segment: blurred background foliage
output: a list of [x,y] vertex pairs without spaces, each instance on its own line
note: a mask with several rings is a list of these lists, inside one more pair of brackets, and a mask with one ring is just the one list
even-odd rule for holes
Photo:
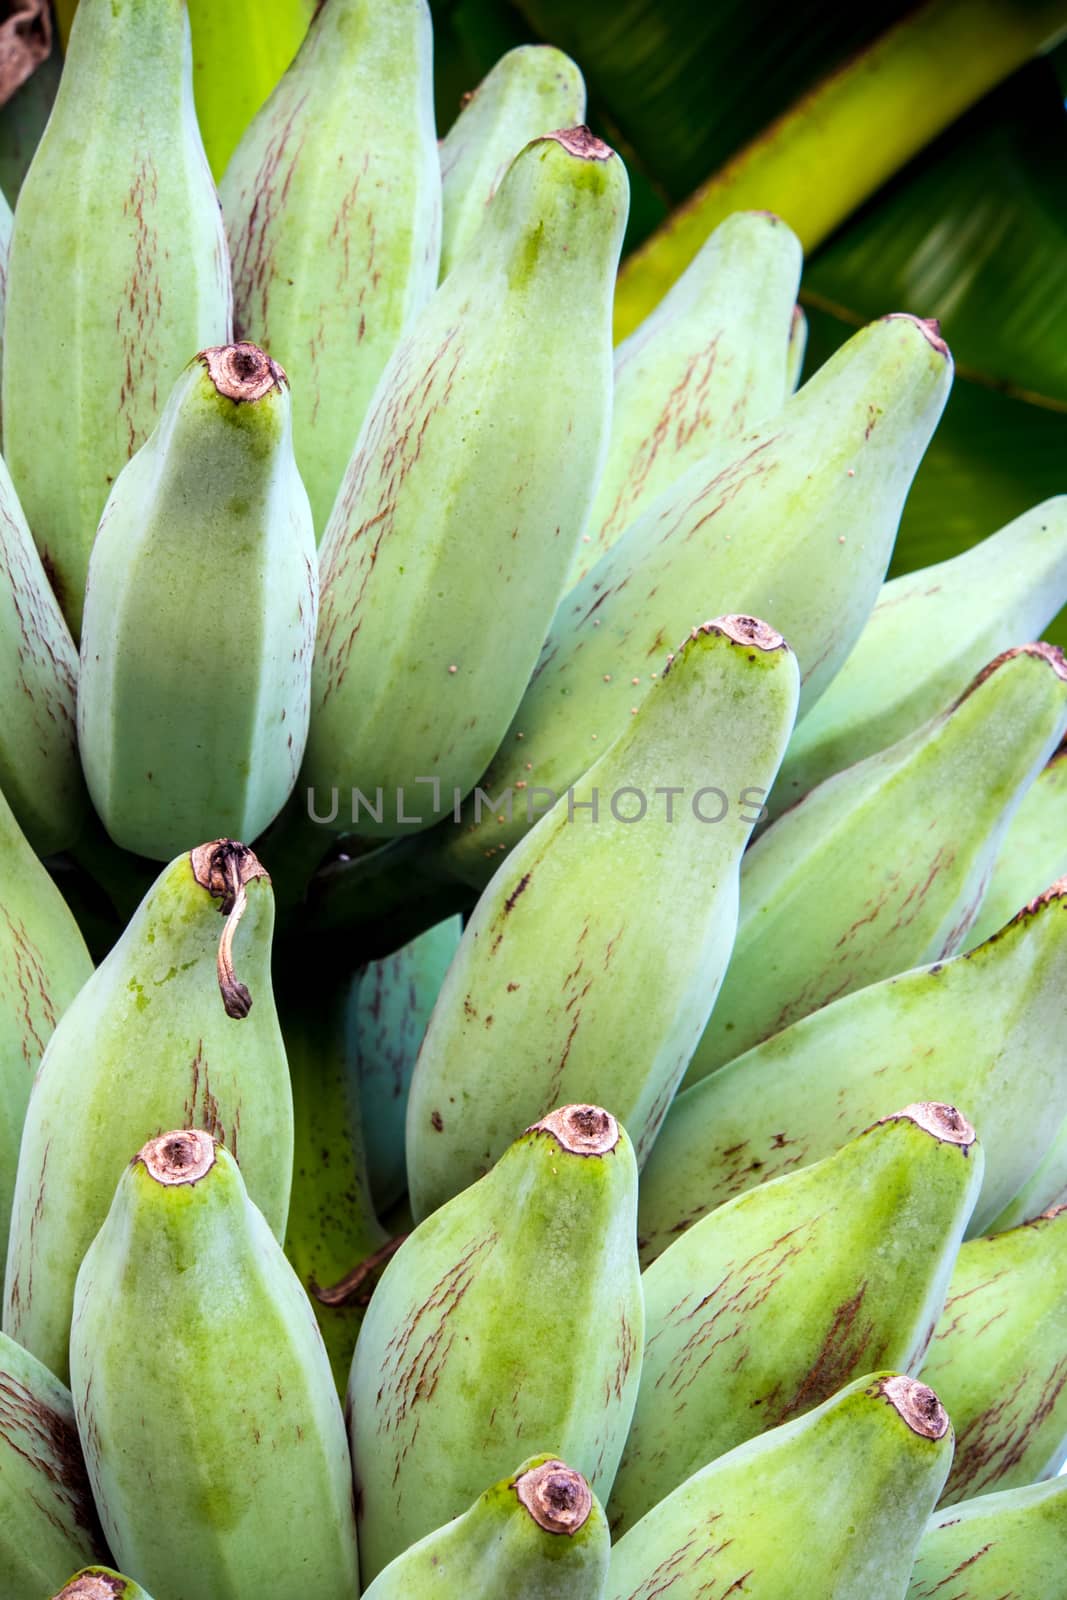
[[[811,327],[805,373],[809,375],[856,326],[893,309],[939,318],[958,365],[954,393],[908,503],[891,571],[903,571],[954,555],[1042,498],[1067,489],[1067,44],[1067,0],[930,0],[918,7],[886,0],[845,8],[831,0],[582,0],[429,0],[434,19],[438,125],[444,134],[469,92],[505,51],[522,42],[551,42],[575,57],[587,80],[591,125],[623,153],[631,175],[632,205],[617,311],[619,334],[627,332],[681,270],[721,216],[739,205],[775,209],[798,232],[807,250],[802,297]],[[309,0],[191,0],[200,120],[215,171],[220,172],[244,117],[268,93],[314,6]],[[55,86],[56,63],[47,62],[0,112],[0,181],[11,200]],[[58,32],[64,39],[76,0],[56,0]],[[1067,612],[1049,634],[1067,645]],[[241,84],[240,114],[235,119],[233,82]]]

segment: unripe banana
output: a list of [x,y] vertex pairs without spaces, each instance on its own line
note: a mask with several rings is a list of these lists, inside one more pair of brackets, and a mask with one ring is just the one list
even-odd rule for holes
[[485,1492],[466,1513],[419,1541],[388,1565],[365,1592],[366,1600],[464,1600],[471,1596],[505,1597],[509,1600],[601,1600],[609,1563],[610,1539],[603,1510],[581,1474],[547,1454],[528,1459],[515,1473]]
[[[1067,989],[1067,879],[1027,907],[993,939],[967,955],[895,976],[825,1006],[741,1055],[675,1098],[642,1176],[639,1229],[643,1260],[652,1261],[689,1223],[742,1192],[827,1156],[885,1112],[886,1103],[940,1100],[961,1106],[983,1134],[984,1179],[968,1231],[989,1232],[999,1211],[1028,1179],[1067,1112],[1067,1046],[1063,1033],[1063,996]],[[1024,1215],[1035,1215],[1057,1197],[1053,1194]]]
[[640,1164],[653,1140],[713,1004],[734,943],[741,855],[793,725],[798,689],[797,661],[779,633],[751,617],[724,617],[693,630],[620,738],[507,859],[476,905],[434,1008],[413,1076],[408,1104],[407,1163],[412,1211],[420,1218],[483,1174],[506,1147],[512,1130],[544,1115],[561,1100],[592,1100],[612,1107],[631,1135]]
[[1067,1203],[1067,1116],[1056,1130],[1040,1163],[1010,1201],[984,1229],[987,1233],[996,1234],[1016,1228],[1032,1218]]
[[231,302],[228,258],[218,202],[197,128],[191,88],[191,46],[184,0],[82,0],[77,12],[53,111],[19,196],[11,248],[3,368],[3,422],[5,455],[35,539],[75,639],[79,634],[90,549],[111,484],[154,426],[165,398],[194,350],[230,339]]
[[[149,1141],[122,1174],[111,1208],[79,1271],[71,1339],[72,1393],[94,1495],[115,1561],[167,1600],[245,1600],[256,1593],[349,1600],[357,1593],[357,1559],[351,1473],[341,1410],[312,1310],[280,1247],[248,1194],[234,1158],[205,1131],[176,1131]],[[92,1143],[83,1149],[83,1167],[96,1157]]]
[[522,45],[505,53],[469,97],[439,147],[443,200],[443,221],[440,274],[442,281],[464,253],[481,224],[485,210],[514,158],[528,142],[553,129],[574,127],[586,121],[586,88],[579,66],[561,51],[546,45]]
[[54,1600],[152,1600],[151,1596],[139,1585],[110,1568],[98,1566],[83,1569],[73,1577],[54,1598]]
[[[180,856],[163,871],[111,953],[79,991],[53,1035],[33,1087],[19,1156],[4,1296],[4,1329],[64,1378],[68,1370],[68,1338],[75,1280],[82,1257],[105,1218],[121,1172],[147,1138],[182,1121],[218,1136],[239,1158],[250,1191],[278,1238],[284,1237],[292,1169],[293,1134],[291,1090],[269,979],[273,904],[269,879],[251,850],[233,840],[219,840]],[[236,967],[232,948],[240,921]]]
[[235,334],[264,346],[285,368],[294,386],[294,434],[297,461],[309,494],[317,533],[324,529],[369,403],[392,348],[436,285],[440,244],[441,190],[434,122],[431,19],[426,0],[327,0],[319,6],[296,58],[240,140],[219,186],[233,266]]
[[970,1499],[933,1513],[918,1549],[907,1600],[1052,1600],[1061,1600],[1067,1560],[1067,1480],[1061,1479]]
[[986,667],[953,706],[904,739],[826,781],[766,831],[744,858],[737,943],[713,1013],[689,1067],[687,1085],[834,998],[910,967],[957,953],[978,910],[1003,834],[1023,795],[1067,730],[1067,662],[1057,647],[1037,643],[1006,652]]
[[454,915],[430,929],[392,955],[369,964],[358,980],[351,1008],[350,1049],[358,1064],[362,1119],[366,1134],[367,1175],[377,1208],[385,1210],[402,1196],[407,1187],[405,1152],[405,1121],[409,1090],[416,1057],[448,967],[456,953],[462,930],[460,917]]
[[0,189],[0,367],[2,367],[3,338],[2,340],[3,318],[7,295],[7,282],[11,240],[13,229],[13,212],[4,193]]
[[723,221],[658,306],[616,351],[614,400],[610,444],[599,486],[569,579],[575,584],[658,496],[714,451],[725,466],[732,442],[780,410],[787,397],[787,347],[802,262],[801,244],[785,223],[769,212],[738,212]]
[[4,1600],[38,1600],[61,1583],[72,1568],[103,1555],[103,1540],[80,1447],[70,1393],[54,1375],[14,1341],[0,1333],[0,1571]]
[[188,0],[193,40],[193,80],[197,111],[213,172],[220,179],[239,140],[296,53],[320,0],[224,0]]
[[285,1251],[311,1301],[330,1359],[336,1385],[344,1397],[363,1305],[332,1306],[317,1298],[314,1290],[334,1283],[352,1267],[381,1251],[389,1237],[376,1218],[368,1179],[358,1072],[347,1048],[346,1024],[352,984],[312,964],[297,963],[290,955],[285,962],[277,997],[293,1095],[294,1125],[293,1183],[285,1240]]
[[347,1402],[357,1491],[362,1579],[366,1584],[411,1543],[463,1512],[484,1485],[503,1476],[518,1449],[553,1450],[583,1474],[602,1501],[610,1490],[636,1396],[643,1339],[643,1307],[635,1247],[636,1167],[629,1139],[611,1115],[595,1106],[568,1106],[554,1112],[520,1136],[486,1177],[421,1223],[393,1257],[374,1294],[356,1346]]
[[967,949],[974,949],[1007,923],[1016,907],[1036,899],[1048,884],[1067,878],[1067,741],[1063,742],[1025,794],[1003,838],[978,915],[967,936]]
[[968,1121],[952,1106],[920,1103],[887,1117],[832,1156],[741,1197],[703,1217],[642,1274],[646,1311],[646,1345],[637,1405],[609,1506],[613,1533],[625,1531],[698,1468],[748,1439],[809,1410],[872,1367],[917,1372],[946,1296],[952,1267],[982,1179],[982,1150]]
[[[166,861],[196,838],[214,834],[254,839],[280,811],[293,787],[306,740],[317,602],[317,574],[310,508],[293,456],[288,385],[284,371],[253,344],[202,350],[181,376],[151,437],[119,476],[105,510],[93,552],[83,626],[78,711],[79,744],[90,794],[111,836],[123,849]],[[204,626],[191,628],[189,611],[203,607]]]
[[787,348],[787,391],[791,394],[795,392],[800,384],[808,339],[808,322],[802,307],[798,304],[794,307]]
[[[1067,600],[1067,498],[1066,494],[1041,503],[959,556],[888,582],[851,655],[823,697],[797,727],[767,806],[772,819],[830,775],[899,740],[944,708],[991,658],[1021,638],[1036,639]],[[1053,879],[1053,872],[1029,892],[1018,895],[1007,915]]]
[[31,1087],[42,1056],[58,1020],[92,973],[92,964],[79,929],[61,895],[20,830],[0,790],[0,1060],[0,1271],[5,1261],[17,1160]]
[[0,727],[0,786],[35,849],[44,856],[68,848],[78,838],[88,807],[78,757],[75,725],[78,655],[40,560],[5,464],[0,458],[0,681],[5,685],[4,714]]
[[806,1600],[904,1600],[916,1547],[947,1474],[952,1456],[952,1432],[948,1415],[932,1390],[905,1375],[877,1374],[859,1379],[811,1413],[751,1440],[705,1467],[658,1505],[614,1546],[604,1600],[651,1600],[668,1592],[671,1600],[722,1600],[734,1594],[761,1600],[781,1600],[802,1594]]
[[995,1490],[1015,1488],[1056,1475],[1067,1455],[1067,1208],[1062,1206],[995,1237],[972,1239],[960,1250],[945,1305],[922,1369],[923,1381],[936,1385],[953,1420],[957,1443],[952,1468],[942,1499],[945,1505]]
[[[611,149],[582,128],[547,135],[527,145],[512,164],[469,248],[392,356],[365,424],[320,548],[322,594],[305,782],[318,793],[320,815],[331,790],[356,788],[370,799],[354,831],[398,834],[452,811],[453,793],[471,790],[501,740],[532,669],[592,495],[606,437],[611,402],[611,291],[629,202],[625,168]],[[333,825],[349,827],[343,810]]]
[[[799,661],[802,683],[801,707],[810,706],[842,665],[876,600],[908,488],[946,401],[952,374],[951,358],[934,325],[906,316],[891,316],[858,332],[764,427],[735,442],[736,455],[726,464],[717,453],[695,466],[651,505],[559,605],[529,686],[480,785],[493,795],[521,781],[562,792],[620,731],[651,682],[650,663],[692,624],[693,616],[738,611],[762,617],[787,638]],[[468,801],[461,826],[450,829],[439,847],[442,867],[480,888],[489,879],[497,851],[513,846],[526,830],[519,815],[508,826],[478,815]]]

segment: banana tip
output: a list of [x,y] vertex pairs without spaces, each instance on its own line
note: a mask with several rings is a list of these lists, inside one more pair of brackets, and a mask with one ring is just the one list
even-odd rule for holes
[[121,1600],[128,1592],[128,1585],[125,1579],[116,1574],[99,1569],[87,1569],[70,1580],[56,1596],[54,1600]]
[[958,1109],[948,1104],[937,1102],[917,1102],[909,1105],[885,1118],[880,1119],[880,1124],[901,1120],[909,1120],[941,1142],[960,1146],[966,1152],[975,1144],[977,1136],[974,1128]]
[[544,1131],[551,1135],[566,1153],[583,1156],[598,1156],[610,1153],[618,1144],[620,1132],[616,1118],[598,1106],[580,1104],[565,1106],[554,1111],[530,1127],[527,1132]]
[[215,1141],[207,1131],[193,1129],[168,1132],[156,1137],[143,1146],[135,1160],[143,1165],[149,1176],[162,1187],[192,1186],[205,1176],[214,1166],[216,1159]]
[[204,366],[217,392],[237,403],[249,403],[258,401],[271,391],[289,386],[284,369],[257,346],[249,342],[240,342],[235,344],[208,348],[200,352],[197,358]]
[[890,313],[884,320],[905,320],[914,324],[922,333],[932,347],[942,356],[947,358],[950,354],[949,348],[942,335],[939,321],[935,318],[921,318],[908,313]]
[[919,1381],[903,1375],[895,1375],[879,1381],[872,1392],[881,1395],[892,1407],[914,1434],[932,1441],[938,1441],[947,1434],[951,1426],[948,1415],[934,1391]]
[[611,159],[615,153],[612,147],[594,135],[585,124],[571,128],[554,130],[542,136],[545,140],[553,140],[558,143],[570,154],[581,159],[604,161]]
[[551,1460],[531,1469],[516,1480],[514,1486],[519,1500],[539,1527],[549,1533],[572,1535],[582,1528],[590,1515],[593,1499],[589,1485],[580,1473],[557,1460]]

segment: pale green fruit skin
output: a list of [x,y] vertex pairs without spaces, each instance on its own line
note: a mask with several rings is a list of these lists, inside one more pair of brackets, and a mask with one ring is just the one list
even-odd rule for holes
[[0,190],[0,368],[2,368],[2,352],[3,348],[2,337],[4,312],[7,294],[7,281],[11,240],[13,229],[13,212],[5,195]]
[[800,384],[808,340],[808,321],[803,309],[798,303],[793,309],[787,349],[787,390],[789,394],[795,393]]
[[260,399],[237,401],[218,391],[201,356],[181,376],[151,437],[119,476],[104,512],[92,556],[83,625],[78,711],[79,746],[90,794],[112,838],[126,850],[165,861],[195,840],[215,837],[256,838],[280,811],[295,783],[306,739],[317,602],[317,565],[310,507],[293,458],[289,395],[283,373]]
[[692,1476],[614,1545],[605,1600],[653,1600],[669,1577],[671,1600],[703,1600],[736,1592],[761,1600],[781,1600],[796,1594],[801,1569],[805,1595],[833,1600],[904,1600],[916,1545],[946,1477],[952,1454],[951,1428],[937,1441],[915,1433],[873,1386],[881,1374],[859,1379],[814,1411],[745,1443]]
[[6,466],[0,459],[0,679],[7,687],[0,731],[0,786],[35,849],[43,856],[68,848],[77,838],[87,811],[85,788],[78,759],[76,725],[78,655],[43,568]]
[[989,1233],[998,1233],[1012,1229],[1054,1207],[1067,1202],[1067,1116],[1058,1126],[1040,1163],[1006,1206],[984,1230]]
[[221,178],[233,152],[267,96],[297,52],[320,0],[240,0],[188,0],[194,51],[193,81],[200,122],[204,125],[207,151],[215,177]]
[[351,983],[293,964],[289,956],[277,998],[293,1096],[294,1128],[293,1182],[285,1239],[286,1255],[308,1294],[331,1362],[335,1383],[343,1399],[363,1310],[361,1306],[333,1307],[315,1298],[313,1288],[333,1285],[385,1244],[388,1236],[377,1220],[369,1185],[359,1080],[347,1048],[346,1025]]
[[[332,787],[384,790],[390,802],[378,823],[364,812],[356,832],[411,833],[391,802],[396,787],[407,793],[406,815],[428,825],[474,785],[500,741],[532,670],[591,498],[607,437],[611,389],[611,313],[614,276],[628,208],[628,185],[622,161],[602,144],[589,157],[547,136],[528,145],[514,160],[468,250],[394,353],[378,388],[321,545],[322,600],[313,681],[311,726],[303,782],[317,791],[319,814]],[[439,796],[414,783],[427,776],[441,783]]]
[[588,1520],[574,1534],[545,1531],[528,1513],[516,1494],[515,1481],[527,1472],[554,1459],[548,1454],[528,1459],[514,1474],[485,1492],[466,1513],[416,1543],[387,1566],[365,1592],[366,1600],[466,1600],[473,1596],[506,1596],[508,1600],[601,1600],[610,1556],[610,1538],[603,1510],[595,1497]]
[[456,952],[462,932],[462,919],[456,915],[430,929],[392,955],[369,964],[359,978],[351,1001],[349,1031],[350,1051],[357,1062],[370,1186],[378,1208],[385,1210],[406,1191],[405,1124],[408,1095],[417,1055],[447,970]]
[[686,1075],[686,1086],[836,997],[922,963],[956,954],[976,916],[1003,833],[1027,789],[1060,741],[1067,723],[1067,664],[1049,646],[1027,646],[994,662],[955,706],[889,748],[828,779],[769,828],[747,853],[742,873],[740,918],[734,952],[713,1013]]
[[154,1181],[139,1158],[126,1167],[110,1210],[79,1271],[71,1339],[72,1394],[94,1494],[115,1560],[169,1600],[243,1600],[251,1594],[312,1594],[325,1600],[350,1600],[357,1592],[357,1560],[351,1478],[342,1412],[311,1308],[271,1231],[246,1190],[236,1163],[226,1150],[216,1146],[216,1163],[198,1180],[169,1187]]
[[522,45],[505,53],[469,97],[439,147],[443,208],[440,277],[443,281],[467,248],[481,224],[484,212],[512,161],[528,142],[552,130],[574,127],[584,122],[586,114],[585,84],[578,65],[560,50],[548,45]]
[[[771,783],[795,717],[798,677],[795,657],[776,633],[761,645],[711,624],[693,632],[618,741],[509,856],[477,904],[441,990],[416,1065],[408,1101],[407,1164],[412,1210],[420,1218],[488,1170],[519,1129],[563,1102],[591,1101],[611,1108],[631,1133],[639,1164],[646,1156],[710,1011],[730,955],[736,923],[740,859],[764,794]],[[648,805],[643,819],[621,822],[610,808],[617,794],[622,818],[635,816],[635,789]],[[702,801],[703,822],[693,811],[693,796],[710,785],[727,798]],[[680,789],[671,820],[666,799],[654,793],[664,783]],[[597,818],[586,809],[597,796]]]
[[[166,397],[192,352],[230,337],[231,300],[228,258],[218,202],[197,127],[192,95],[190,38],[184,0],[86,0],[78,7],[54,109],[18,196],[8,278],[3,378],[4,452],[28,520],[76,640],[80,632],[84,588],[93,538],[112,482],[154,426]],[[41,284],[63,285],[42,299]]]
[[615,1148],[605,1155],[572,1155],[545,1129],[530,1129],[516,1141],[489,1175],[420,1224],[396,1254],[377,1286],[357,1341],[347,1399],[357,1492],[362,1579],[367,1584],[404,1548],[466,1509],[482,1487],[513,1469],[516,1450],[551,1451],[583,1474],[601,1501],[609,1493],[636,1397],[643,1340],[643,1307],[635,1244],[637,1170],[631,1144],[621,1128]]
[[781,409],[787,398],[787,349],[802,262],[801,244],[783,221],[769,212],[737,212],[715,229],[690,265],[651,314],[616,350],[614,399],[610,445],[594,503],[571,571],[569,586],[577,582],[661,492],[668,490],[686,471],[714,451],[721,456],[733,441]]
[[285,369],[293,385],[295,452],[310,498],[317,532],[324,529],[376,384],[398,339],[435,289],[439,259],[441,198],[433,102],[431,18],[425,0],[331,0],[317,13],[292,64],[242,137],[219,185],[234,275],[234,317],[237,336],[261,344]]
[[92,973],[92,963],[79,930],[60,893],[21,832],[0,791],[0,880],[3,886],[0,904],[0,1270],[5,1261],[13,1190],[24,1121],[35,1073],[57,1022]]
[[967,945],[971,950],[1005,925],[1019,907],[1037,898],[1049,886],[1067,877],[1067,743],[1058,750],[1027,791],[1003,839],[977,919],[968,934]]
[[920,1543],[906,1600],[1060,1600],[1067,1563],[1067,1479],[977,1497],[934,1513]]
[[0,1333],[0,1569],[4,1582],[4,1600],[39,1600],[62,1585],[73,1568],[103,1554],[103,1543],[80,1447],[70,1393],[54,1375],[15,1342]]
[[[798,657],[802,683],[801,708],[811,705],[845,660],[878,595],[907,490],[946,401],[952,377],[951,359],[916,320],[901,315],[874,323],[857,334],[764,426],[696,465],[647,508],[557,608],[532,679],[481,783],[492,795],[522,779],[561,792],[588,767],[604,745],[616,737],[652,681],[650,667],[696,620],[729,612],[759,616],[783,633]],[[487,849],[514,845],[526,830],[521,814],[503,827],[491,816],[474,825],[469,801],[462,821],[439,851],[446,870],[480,888],[489,877]]]
[[270,956],[274,912],[269,880],[256,877],[247,886],[247,908],[235,939],[235,968],[254,999],[250,1015],[240,1020],[226,1016],[218,989],[216,954],[222,926],[218,902],[196,883],[187,854],[163,871],[113,950],[79,992],[52,1037],[30,1096],[16,1179],[4,1296],[3,1328],[63,1378],[68,1373],[68,1337],[76,1276],[82,1257],[106,1216],[116,1184],[133,1153],[159,1132],[178,1126],[204,1127],[237,1154],[250,1192],[279,1239],[285,1232],[291,1179],[293,1140],[292,1101],[285,1055],[271,989]]
[[695,1471],[732,1448],[815,1407],[853,1379],[876,1368],[916,1375],[945,1299],[953,1264],[982,1179],[982,1150],[967,1129],[968,1143],[950,1142],[902,1112],[873,1127],[826,1159],[740,1197],[697,1222],[644,1272],[646,1343],[638,1401],[608,1510],[614,1536],[627,1529]]
[[953,1467],[942,1498],[945,1505],[995,1490],[1016,1488],[1055,1475],[1067,1457],[1067,1210],[1060,1209],[1005,1233],[969,1241],[959,1253],[942,1316],[923,1365],[922,1379],[937,1390],[953,1420],[957,1440]]
[[[1067,498],[1065,494],[1041,503],[956,558],[889,581],[847,661],[817,705],[799,722],[767,806],[772,819],[830,775],[899,740],[947,706],[994,655],[1023,641],[1037,638],[1067,599]],[[1009,917],[1030,895],[1023,894],[1008,911]],[[1032,891],[1046,887],[1050,877]]]
[[[1028,909],[986,944],[970,953],[873,984],[801,1019],[686,1090],[673,1103],[642,1176],[639,1231],[643,1261],[653,1260],[694,1220],[749,1189],[827,1156],[895,1105],[927,1101],[955,1104],[983,1134],[984,1177],[969,1232],[988,1232],[999,1211],[1029,1178],[1067,1111],[1067,1064],[1062,1043],[1063,994],[1067,988],[1067,890]],[[1055,1194],[1024,1214],[1035,1215],[1056,1198]]]

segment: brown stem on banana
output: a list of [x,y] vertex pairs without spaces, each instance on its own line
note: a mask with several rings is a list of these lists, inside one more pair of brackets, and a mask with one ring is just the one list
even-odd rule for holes
[[241,1019],[249,1014],[252,1004],[251,992],[237,979],[233,959],[233,939],[247,904],[246,884],[257,877],[270,878],[249,846],[230,839],[223,839],[195,847],[190,856],[194,879],[210,894],[221,901],[220,912],[226,919],[219,943],[217,958],[218,981],[225,1011],[230,1018]]
[[313,1282],[309,1284],[310,1291],[318,1302],[331,1307],[364,1306],[368,1304],[382,1269],[405,1241],[408,1235],[404,1234],[389,1240],[366,1258],[334,1285],[323,1289]]

